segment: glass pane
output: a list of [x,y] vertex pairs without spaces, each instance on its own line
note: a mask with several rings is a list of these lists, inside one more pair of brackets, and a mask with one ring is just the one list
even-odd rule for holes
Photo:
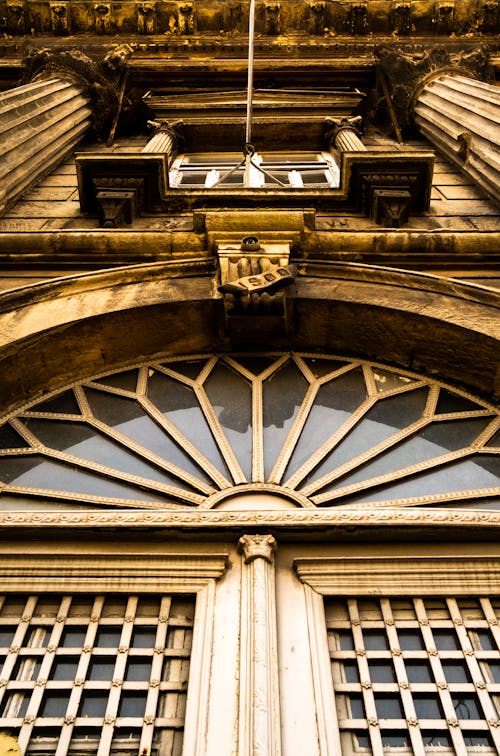
[[389,645],[388,640],[386,633],[382,631],[371,630],[367,630],[363,629],[363,635],[365,648],[368,650],[385,650],[389,649]]
[[150,648],[154,647],[156,638],[156,628],[140,627],[141,628],[136,627],[133,632],[131,646],[135,648]]
[[8,423],[0,427],[0,449],[23,448],[28,448],[29,444],[21,436],[11,425]]
[[115,659],[99,656],[92,658],[87,676],[88,679],[94,681],[98,680],[101,681],[107,681],[113,679],[115,664]]
[[198,401],[192,389],[163,374],[155,372],[150,377],[148,383],[148,397],[156,406],[186,437],[222,474],[227,475],[227,469],[218,450],[209,427],[199,406]]
[[109,692],[107,691],[91,690],[83,690],[78,716],[83,717],[104,717],[108,700]]
[[471,682],[470,674],[466,662],[441,660],[442,667],[447,683],[467,683]]
[[[336,485],[329,488],[329,490],[395,471],[469,445],[486,426],[490,419],[482,419],[435,423],[422,429],[419,433],[391,448],[371,462],[367,463],[350,475],[345,476]],[[363,422],[343,445],[349,454],[349,447],[356,439],[356,431],[358,436],[364,431],[366,435],[366,448],[370,447],[369,441],[371,428],[367,427],[367,423]],[[332,463],[339,464],[345,460],[338,456],[343,452],[340,446],[338,452],[332,455]],[[378,437],[374,439],[374,443],[383,439],[378,428]],[[378,422],[383,423],[383,406],[379,411],[381,416]],[[392,399],[401,401],[406,395]],[[358,445],[354,445],[353,450],[357,450]],[[391,435],[388,428],[387,436]],[[402,423],[405,416],[402,413]],[[409,392],[418,394],[422,392]]]
[[347,683],[354,683],[359,682],[359,675],[358,666],[355,661],[344,661],[342,664],[343,677],[343,681]]
[[402,388],[415,381],[416,379],[393,372],[378,367],[372,366],[372,372],[377,390],[377,391],[382,392]]
[[50,679],[53,680],[65,680],[72,681],[75,679],[78,666],[78,659],[73,659],[63,656],[56,656],[53,664],[51,668]]
[[375,693],[374,696],[376,709],[378,717],[382,719],[404,719],[404,712],[401,701],[399,696],[395,695],[383,695]]
[[356,369],[327,383],[320,387],[315,403],[310,412],[298,443],[293,454],[287,469],[287,477],[296,472],[299,468],[350,416],[366,398],[366,387],[361,369]]
[[98,630],[94,644],[96,647],[105,648],[103,647],[112,648],[117,648],[120,644],[121,628],[116,628],[106,627]]
[[123,389],[132,392],[136,392],[138,373],[137,369],[134,369],[96,379],[96,381],[102,384],[116,388]]
[[151,674],[151,670],[152,662],[151,658],[143,658],[145,659],[135,658],[129,658],[127,665],[125,676],[125,680],[130,681],[149,681]]
[[452,694],[452,702],[458,719],[460,720],[481,719],[483,715],[481,714],[479,704],[477,697],[469,694],[468,695],[458,694]]
[[224,364],[218,363],[210,374],[204,385],[208,397],[215,411],[217,417],[247,480],[251,480],[252,474],[252,396],[251,387],[247,380]]
[[402,650],[407,651],[420,650],[424,649],[423,639],[419,630],[406,630],[398,629],[398,633],[399,643]]
[[72,628],[66,628],[63,633],[60,643],[61,646],[69,648],[79,648],[83,647],[85,641],[86,633],[86,629]]
[[65,715],[69,699],[69,691],[51,691],[44,694],[39,712],[39,716],[44,717],[61,717]]
[[395,671],[391,661],[375,661],[369,660],[369,666],[370,680],[374,683],[392,683],[397,681]]
[[448,631],[444,630],[434,630],[433,632],[434,642],[437,649],[442,651],[451,650],[460,650],[460,644],[456,633],[452,630]]
[[265,472],[267,479],[285,442],[308,388],[308,384],[295,363],[289,361],[281,369],[275,372],[263,385],[264,446]]
[[481,410],[485,408],[473,401],[472,401],[446,389],[440,388],[439,397],[436,408],[435,414],[442,414],[469,411]]
[[334,360],[327,358],[303,358],[308,367],[315,377],[319,379],[327,375],[344,367],[349,364],[348,362],[339,360]]
[[236,359],[238,363],[256,376],[257,376],[269,367],[275,361],[275,357],[259,356],[245,356],[239,355]]
[[0,480],[18,487],[26,487],[49,491],[54,490],[78,494],[135,500],[153,501],[166,503],[167,499],[153,493],[112,481],[100,476],[78,470],[64,464],[46,460],[40,455],[31,455],[27,457],[8,457],[0,458]]
[[39,412],[66,414],[80,415],[80,408],[72,390],[69,390],[57,395],[53,398],[34,405],[31,409],[34,411]]
[[120,445],[86,425],[82,423],[66,423],[58,421],[42,420],[26,420],[27,427],[48,447],[63,451],[86,460],[92,461],[120,472],[137,475],[149,480],[184,489],[189,488],[184,484],[161,470],[149,464],[138,456],[129,452]]
[[430,693],[424,694],[414,694],[413,698],[416,714],[418,719],[441,719],[443,716],[440,702],[438,697]]
[[405,668],[409,683],[429,683],[433,681],[430,664],[425,661],[415,661],[405,660]]
[[142,693],[123,691],[118,712],[118,717],[143,717],[146,706],[147,692]]

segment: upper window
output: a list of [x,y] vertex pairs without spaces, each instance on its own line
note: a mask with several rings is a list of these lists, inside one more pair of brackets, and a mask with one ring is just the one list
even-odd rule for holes
[[263,482],[282,486],[301,500],[318,507],[347,506],[374,508],[391,506],[456,505],[499,508],[500,418],[497,409],[481,400],[419,376],[360,361],[325,356],[264,354],[235,356],[176,358],[82,381],[5,419],[0,429],[0,507],[9,508],[67,505],[72,501],[78,505],[151,508],[208,507],[220,499],[220,493],[242,483]]
[[171,187],[198,188],[228,187],[235,186],[256,188],[267,187],[289,187],[293,188],[338,187],[340,182],[340,174],[339,169],[332,156],[325,152],[307,152],[303,153],[281,152],[253,153],[248,171],[245,171],[245,162],[239,153],[191,153],[178,156],[173,162],[169,177]]

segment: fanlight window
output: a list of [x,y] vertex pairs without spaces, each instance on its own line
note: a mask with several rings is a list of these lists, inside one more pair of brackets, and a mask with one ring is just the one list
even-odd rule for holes
[[[340,173],[337,165],[329,153],[290,153],[253,153],[250,165],[248,186],[255,188],[264,187],[290,187],[294,188],[339,187]],[[174,161],[170,175],[170,183],[172,187],[201,188],[244,186],[245,166],[240,153],[192,153],[180,156]]]
[[297,493],[309,506],[374,508],[391,506],[456,505],[489,508],[499,507],[500,418],[497,410],[485,402],[419,376],[360,361],[305,354],[285,355],[199,356],[152,363],[84,381],[29,406],[6,420],[0,430],[0,505],[4,508],[45,508],[73,502],[80,506],[164,508],[210,507],[219,494],[243,483],[266,482]]

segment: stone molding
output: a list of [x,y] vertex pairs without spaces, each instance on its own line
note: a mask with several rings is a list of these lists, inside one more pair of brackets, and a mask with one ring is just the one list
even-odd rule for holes
[[435,529],[440,531],[452,527],[470,534],[472,529],[479,531],[488,530],[496,534],[500,526],[500,511],[477,511],[461,509],[422,509],[394,508],[367,510],[350,509],[342,511],[338,508],[326,511],[303,509],[274,512],[270,511],[249,512],[235,511],[212,511],[158,512],[145,511],[83,512],[72,511],[55,513],[50,511],[30,512],[0,512],[0,527],[11,529],[31,527],[40,530],[60,529],[125,528],[135,530],[146,528],[167,529],[172,528],[217,530],[230,528],[267,527],[303,528],[338,529],[353,527],[380,528],[404,528],[422,533],[423,529]]

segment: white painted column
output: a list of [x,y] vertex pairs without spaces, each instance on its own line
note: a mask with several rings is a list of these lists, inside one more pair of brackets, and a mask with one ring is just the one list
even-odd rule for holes
[[449,159],[463,170],[493,198],[500,203],[500,88],[462,75],[447,72],[441,74],[437,73],[419,89],[414,97],[414,120],[420,131]]
[[280,756],[281,752],[276,621],[275,570],[274,556],[277,545],[272,535],[244,535],[239,541],[239,549],[243,556],[240,632],[241,654],[239,715],[239,756]]
[[91,124],[92,111],[89,98],[82,87],[68,79],[56,77],[44,80],[38,80],[0,94],[0,213],[25,190],[54,168],[77,144]]

